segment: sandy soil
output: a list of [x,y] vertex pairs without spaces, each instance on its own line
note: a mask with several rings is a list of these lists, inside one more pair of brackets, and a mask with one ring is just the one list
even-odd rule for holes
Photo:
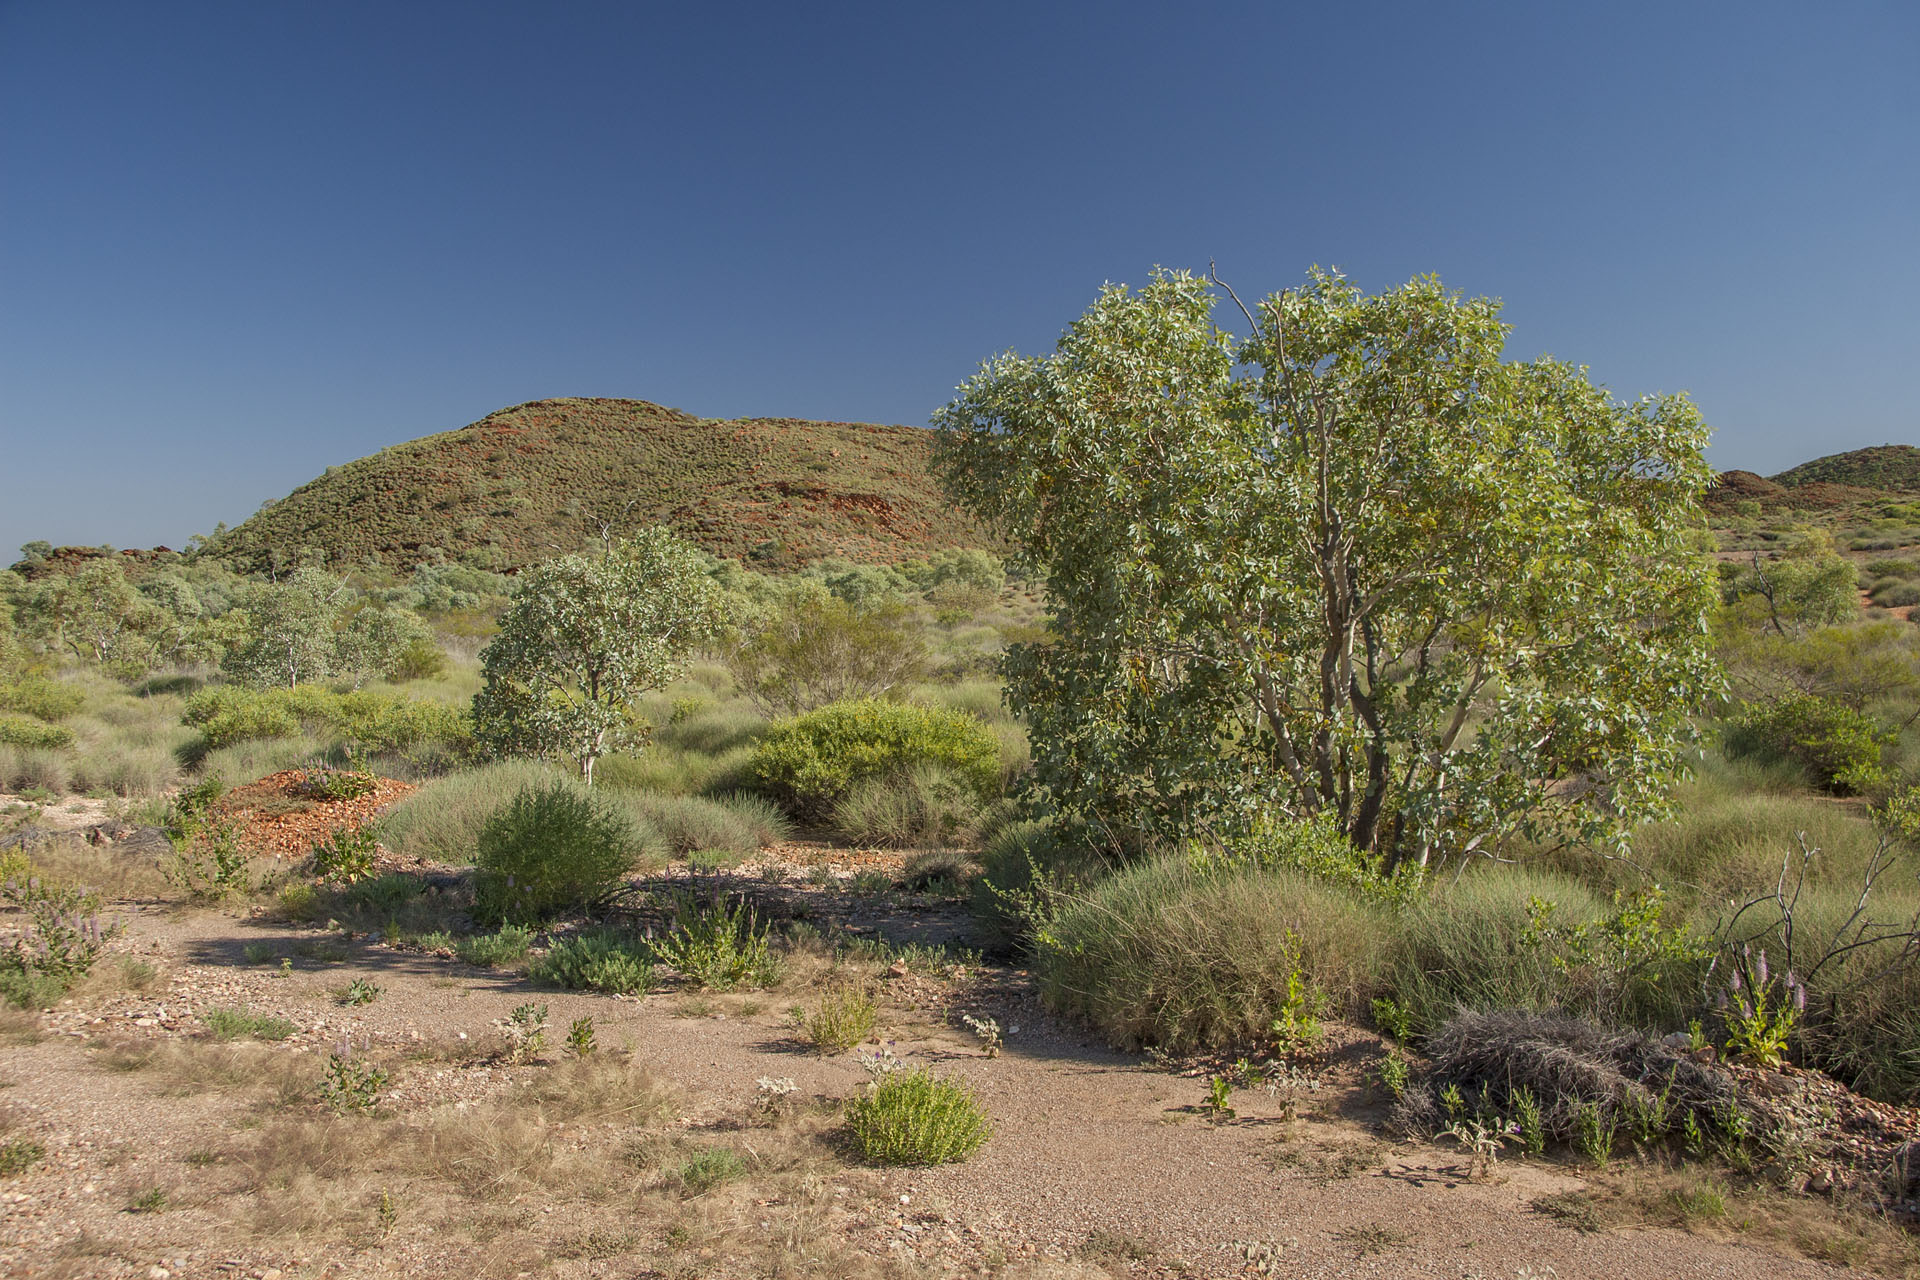
[[[116,948],[161,970],[149,991],[81,992],[0,1048],[0,1102],[13,1131],[46,1147],[43,1162],[0,1183],[0,1275],[182,1277],[549,1275],[565,1277],[853,1274],[846,1259],[864,1259],[874,1275],[1423,1277],[1806,1278],[1870,1274],[1795,1258],[1739,1237],[1650,1228],[1582,1233],[1531,1207],[1540,1197],[1581,1187],[1581,1175],[1562,1164],[1503,1161],[1490,1177],[1470,1178],[1458,1152],[1383,1140],[1375,1102],[1357,1081],[1366,1038],[1355,1031],[1324,1069],[1324,1084],[1293,1099],[1241,1090],[1236,1120],[1212,1124],[1202,1112],[1203,1081],[1106,1049],[1043,1015],[1019,971],[987,967],[940,975],[880,970],[881,1034],[896,1054],[971,1083],[993,1117],[995,1137],[968,1163],[931,1169],[873,1171],[846,1161],[829,1122],[780,1134],[754,1127],[758,1078],[791,1078],[799,1103],[824,1116],[868,1079],[852,1056],[817,1056],[796,1042],[787,1009],[811,1001],[823,973],[804,971],[786,991],[716,998],[661,991],[633,1000],[538,989],[518,976],[262,917],[135,904]],[[382,1108],[407,1135],[436,1117],[521,1096],[561,1059],[523,1066],[459,1051],[495,1038],[495,1023],[529,1000],[547,1004],[553,1027],[590,1015],[608,1052],[623,1047],[681,1098],[662,1142],[712,1136],[805,1151],[786,1181],[680,1202],[641,1193],[645,1179],[574,1195],[521,1189],[459,1200],[416,1182],[386,1230],[363,1229],[364,1205],[324,1228],[266,1221],[259,1189],[244,1176],[262,1135],[291,1119],[332,1124],[319,1104],[242,1101],[245,1084],[185,1090],[146,1070],[116,1069],[115,1054],[160,1040],[207,1044],[203,1014],[240,1006],[290,1019],[299,1030],[258,1060],[314,1062],[343,1037],[396,1065]],[[747,1235],[806,1220],[812,1234],[783,1261],[737,1253],[740,1232],[709,1245],[687,1222],[714,1222],[724,1207]],[[552,1126],[550,1158],[634,1138],[616,1119]],[[1009,1029],[1004,1054],[989,1058],[956,1015],[987,1012]],[[355,977],[384,988],[370,1005],[343,1006],[336,996]],[[132,1211],[150,1188],[167,1188],[163,1210]]]

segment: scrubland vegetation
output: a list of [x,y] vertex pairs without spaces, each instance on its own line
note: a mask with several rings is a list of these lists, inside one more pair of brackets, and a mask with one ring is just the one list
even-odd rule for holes
[[[1920,1106],[1920,635],[1900,610],[1920,600],[1920,500],[1855,488],[1826,508],[1708,489],[1703,426],[1683,399],[1620,406],[1566,365],[1503,363],[1496,311],[1423,282],[1371,299],[1327,275],[1265,303],[1238,353],[1211,324],[1212,289],[1173,275],[1138,293],[1110,289],[1049,358],[990,365],[942,415],[941,472],[1010,555],[946,548],[887,566],[826,559],[772,575],[650,529],[507,576],[479,556],[407,567],[231,535],[190,556],[128,557],[34,548],[0,583],[0,786],[18,797],[4,821],[23,833],[68,795],[165,834],[165,850],[136,867],[79,846],[17,841],[0,862],[17,929],[0,960],[0,994],[25,1011],[83,989],[112,947],[114,899],[235,900],[557,989],[623,997],[778,990],[824,951],[817,929],[701,883],[794,841],[913,852],[879,888],[969,904],[979,946],[1030,967],[1048,1010],[1122,1048],[1212,1065],[1211,1115],[1230,1119],[1234,1090],[1293,1079],[1324,1058],[1333,1025],[1370,1034],[1386,1129],[1470,1150],[1477,1167],[1519,1156],[1798,1189],[1811,1159],[1753,1105],[1742,1071],[1814,1067],[1873,1100]],[[964,1085],[880,1058],[840,1120],[852,1156],[881,1164],[965,1160],[990,1139],[992,1118]],[[345,798],[385,777],[415,788],[364,828],[333,832],[304,865],[262,864],[223,795],[293,768],[316,798]],[[573,1026],[553,1114],[672,1104],[629,1056],[595,1056],[592,1020]],[[794,1019],[802,1043],[833,1055],[869,1042],[877,1009],[864,977],[839,974]],[[377,1108],[386,1069],[341,1053],[303,1090],[343,1113]],[[672,1194],[694,1196],[747,1170],[734,1149],[672,1152]],[[561,1031],[531,1002],[501,1025],[513,1062],[556,1052]],[[254,1050],[287,1034],[273,1019],[230,1008],[206,1021],[215,1042]],[[1852,1184],[1876,1208],[1908,1202],[1902,1171]],[[484,1141],[470,1120],[435,1138],[457,1153]],[[528,1136],[503,1109],[491,1161]],[[1097,411],[1075,393],[1090,379],[1112,392]],[[294,1213],[290,1173],[267,1207]],[[997,1055],[999,1025],[969,1021]],[[291,1152],[321,1137],[272,1133]]]

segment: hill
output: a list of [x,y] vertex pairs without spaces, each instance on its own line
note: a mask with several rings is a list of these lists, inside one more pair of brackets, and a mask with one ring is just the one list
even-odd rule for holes
[[992,538],[945,499],[929,475],[933,434],[921,428],[781,419],[712,420],[638,400],[561,398],[531,402],[496,412],[468,426],[396,445],[323,474],[211,540],[205,550],[250,571],[309,547],[325,547],[334,563],[351,564],[371,557],[399,570],[444,556],[503,570],[588,545],[609,525],[616,531],[659,522],[717,555],[737,557],[767,568],[790,567],[833,555],[864,562],[898,562],[947,548],[993,546]]
[[1820,483],[1904,493],[1920,493],[1920,447],[1890,444],[1825,456],[1802,464],[1772,477],[1774,483],[1790,489]]

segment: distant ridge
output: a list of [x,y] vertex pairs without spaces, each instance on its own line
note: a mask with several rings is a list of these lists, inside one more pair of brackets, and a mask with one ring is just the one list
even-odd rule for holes
[[1788,489],[1816,483],[1835,484],[1903,493],[1920,493],[1920,446],[1888,444],[1830,455],[1807,462],[1772,477],[1773,482]]
[[710,420],[640,400],[563,398],[535,401],[498,411],[468,426],[399,444],[329,471],[211,540],[205,550],[246,571],[296,559],[303,547],[320,547],[339,566],[375,559],[396,570],[446,557],[505,571],[595,542],[605,526],[618,531],[660,522],[713,553],[772,568],[796,566],[832,555],[875,564],[897,562],[949,548],[994,546],[993,539],[942,495],[929,473],[933,435],[923,428],[778,419]]

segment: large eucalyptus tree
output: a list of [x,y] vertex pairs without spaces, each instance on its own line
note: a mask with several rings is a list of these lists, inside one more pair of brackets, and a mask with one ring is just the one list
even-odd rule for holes
[[1709,478],[1701,417],[1681,395],[1618,404],[1579,368],[1553,360],[1506,362],[1497,302],[1463,298],[1427,277],[1374,297],[1317,269],[1303,285],[1241,310],[1252,332],[1238,339],[1214,321],[1220,288],[1184,273],[1158,273],[1144,290],[1108,287],[1047,356],[992,359],[937,416],[942,474],[964,505],[1001,527],[1048,584],[1053,639],[1008,655],[1009,699],[1030,725],[1038,785],[1122,838],[1242,829],[1264,810],[1334,822],[1356,846],[1394,862],[1473,852],[1512,834],[1622,840],[1633,823],[1660,810],[1690,734],[1689,714],[1718,684],[1704,625],[1713,594],[1697,501]]

